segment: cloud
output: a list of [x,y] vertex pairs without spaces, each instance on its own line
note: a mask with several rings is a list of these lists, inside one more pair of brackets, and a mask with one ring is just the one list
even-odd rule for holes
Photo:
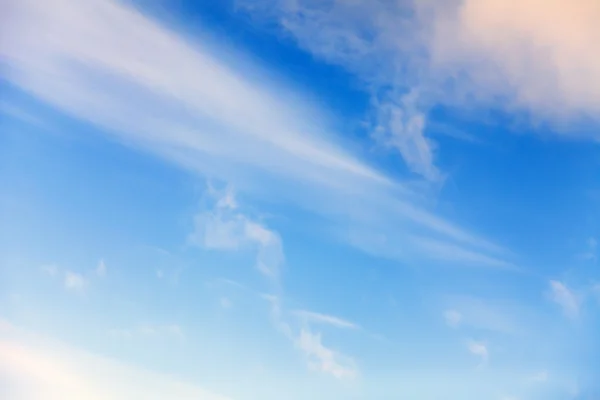
[[455,310],[448,310],[444,312],[444,318],[448,326],[455,328],[459,327],[460,324],[462,320],[462,314],[459,312]]
[[229,298],[225,297],[221,297],[220,301],[219,299],[220,306],[224,309],[230,309],[233,305],[232,301]]
[[37,335],[35,340],[28,334],[14,328],[9,332],[0,331],[0,381],[10,382],[8,393],[3,391],[4,400],[36,400],[41,398],[51,400],[66,400],[87,399],[91,400],[110,399],[115,400],[138,399],[210,400],[226,400],[226,398],[191,384],[178,381],[173,378],[127,365],[115,360],[88,353],[59,344],[41,339]]
[[43,129],[47,129],[48,125],[41,119],[36,116],[30,112],[14,104],[11,104],[3,100],[0,100],[0,114],[4,114],[4,117],[8,117],[16,119],[37,127]]
[[551,294],[550,292],[551,300],[553,301],[561,307],[565,315],[570,318],[574,318],[578,317],[580,308],[580,301],[576,295],[563,283],[555,280],[551,280],[549,284],[550,284]]
[[56,276],[58,273],[58,267],[55,265],[45,265],[41,267],[42,272],[52,277]]
[[95,274],[99,277],[105,277],[107,273],[107,268],[105,263],[104,260],[100,260],[97,265],[96,269],[95,270]]
[[352,359],[329,348],[325,347],[322,343],[320,334],[314,334],[307,330],[302,329],[296,343],[297,347],[301,349],[308,358],[309,366],[313,369],[330,374],[339,379],[351,379],[356,377],[358,373],[357,367]]
[[474,355],[479,357],[481,360],[481,365],[487,363],[489,356],[488,348],[487,347],[484,343],[480,342],[473,341],[469,341],[467,345],[467,347],[470,353]]
[[583,252],[578,254],[578,258],[585,260],[592,261],[596,261],[597,259],[597,241],[595,238],[591,237],[586,241],[586,245],[587,249]]
[[[345,230],[347,224],[359,231],[377,231],[394,240],[386,244],[386,250],[396,258],[430,257],[433,253],[406,245],[408,230],[434,234],[449,245],[467,248],[465,253],[454,252],[453,258],[464,256],[473,261],[475,254],[485,253],[484,262],[505,257],[498,246],[442,219],[417,205],[413,191],[375,171],[343,148],[338,134],[332,131],[326,116],[289,85],[269,78],[268,74],[231,49],[213,42],[200,32],[194,41],[168,30],[134,9],[115,1],[89,0],[50,0],[40,3],[34,0],[5,0],[11,16],[3,21],[3,30],[10,39],[0,42],[0,55],[6,64],[1,73],[10,83],[65,114],[97,126],[111,138],[125,144],[160,156],[211,179],[230,183],[242,192],[258,194],[324,215],[334,224]],[[411,131],[409,140],[403,137],[388,138],[388,145],[401,148],[423,174],[431,178],[437,175],[436,168],[430,165],[431,153],[428,142],[419,137],[419,95],[404,97],[401,116],[395,104],[378,125],[394,125],[400,130]],[[254,242],[270,242],[261,246],[263,262],[258,265],[267,271],[278,256],[276,237],[270,236],[259,225],[232,220],[224,226],[208,219],[215,224],[206,245],[231,247],[239,244],[229,234],[252,236]],[[235,209],[234,204],[222,204],[219,209]],[[409,105],[415,109],[415,116],[405,110]],[[402,254],[392,249],[409,247]],[[42,28],[48,35],[38,35]]]
[[93,270],[88,270],[85,274],[68,270],[63,270],[55,265],[45,265],[41,267],[43,273],[51,277],[62,276],[62,281],[65,289],[76,292],[83,292],[95,278],[101,278],[106,276],[107,270],[106,266],[103,260],[100,260],[97,265]]
[[531,381],[541,383],[546,382],[548,379],[548,372],[544,370],[543,370],[536,373],[532,376],[530,377]]
[[529,308],[522,304],[512,301],[500,300],[489,298],[481,298],[461,295],[459,296],[449,296],[443,300],[449,307],[444,316],[448,323],[458,320],[458,325],[478,330],[509,335],[520,335],[532,330],[530,329],[543,323],[537,319],[537,311]]
[[64,285],[66,289],[78,292],[82,292],[84,290],[88,283],[86,279],[83,275],[70,271],[65,271],[64,278]]
[[[283,305],[282,298],[284,288],[280,280],[280,269],[284,261],[284,255],[282,242],[278,234],[243,214],[231,188],[220,193],[209,185],[208,193],[211,206],[194,217],[195,230],[188,238],[189,242],[211,249],[234,251],[250,246],[257,249],[257,268],[261,274],[273,281],[276,294],[261,294],[260,296],[270,303],[271,315],[275,328],[303,352],[307,359],[309,368],[331,375],[339,379],[354,378],[357,374],[357,368],[354,360],[323,345],[321,341],[321,334],[311,332],[304,328],[296,329],[287,319],[289,314]],[[290,313],[308,322],[326,324],[348,329],[359,329],[356,324],[331,316],[300,310]],[[235,281],[221,279],[220,282],[241,288],[246,288]],[[221,307],[226,308],[231,306],[229,299],[221,298]]]
[[425,136],[426,116],[415,103],[417,94],[413,91],[397,99],[388,99],[380,102],[377,107],[377,117],[372,136],[385,146],[393,148],[399,151],[407,165],[411,170],[429,180],[435,181],[440,179],[441,175],[434,163],[434,146],[431,140]]
[[441,260],[448,262],[453,262],[464,265],[486,266],[492,268],[512,270],[517,271],[518,267],[511,263],[495,257],[486,255],[480,252],[468,250],[463,247],[432,239],[413,236],[410,241],[415,247],[428,254],[430,258]]
[[360,327],[354,323],[348,321],[337,317],[319,313],[303,310],[297,310],[292,313],[305,322],[313,324],[324,324],[343,329],[354,329],[352,330],[360,329]]
[[238,250],[248,247],[256,249],[256,267],[264,275],[276,280],[280,273],[280,268],[284,261],[283,247],[279,235],[262,224],[253,220],[236,210],[233,194],[229,191],[224,196],[217,199],[213,208],[199,213],[194,218],[194,231],[187,237],[190,243],[209,249],[224,250]]
[[249,12],[259,21],[275,22],[286,36],[294,38],[299,46],[329,63],[340,65],[355,75],[364,85],[366,92],[373,98],[374,130],[377,138],[385,144],[397,148],[410,168],[428,179],[435,179],[440,176],[435,165],[435,145],[428,137],[429,109],[441,105],[470,111],[489,106],[502,108],[516,115],[525,113],[533,119],[554,124],[556,128],[573,127],[569,122],[590,118],[597,123],[600,112],[600,58],[594,50],[600,31],[597,21],[600,17],[600,8],[596,0],[526,0],[515,2],[500,0],[427,0],[374,1],[368,0],[344,1],[334,0],[318,2],[307,0],[237,0],[240,8]]

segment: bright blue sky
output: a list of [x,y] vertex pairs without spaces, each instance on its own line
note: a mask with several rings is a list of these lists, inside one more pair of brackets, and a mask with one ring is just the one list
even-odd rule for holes
[[593,50],[599,9],[589,0],[505,4],[496,0],[429,2],[266,0],[206,1],[8,0],[0,8],[5,39],[0,42],[2,72],[0,108],[0,394],[7,399],[317,399],[588,399],[598,395],[600,288],[598,257],[600,197],[597,118],[600,113],[600,61]]

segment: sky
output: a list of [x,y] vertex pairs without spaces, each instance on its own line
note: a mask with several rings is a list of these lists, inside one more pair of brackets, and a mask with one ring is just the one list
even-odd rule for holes
[[600,398],[600,273],[599,257],[600,222],[600,55],[595,49],[600,33],[600,5],[594,0],[376,0],[0,0],[0,397],[9,400],[61,399],[290,400],[303,399],[594,400]]

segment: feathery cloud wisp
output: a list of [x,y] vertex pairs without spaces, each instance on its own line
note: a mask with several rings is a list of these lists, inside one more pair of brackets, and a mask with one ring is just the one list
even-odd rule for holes
[[459,312],[455,310],[448,310],[444,312],[444,317],[447,324],[449,326],[453,328],[458,328],[462,320],[462,314]]
[[321,336],[318,334],[314,334],[307,330],[302,329],[296,343],[299,348],[305,353],[308,358],[310,367],[317,370],[330,374],[340,379],[347,378],[355,378],[358,372],[355,364],[352,359],[324,346],[321,341]]
[[322,324],[330,325],[334,327],[345,329],[360,329],[360,327],[354,323],[343,319],[338,317],[304,310],[297,310],[292,313],[307,323]]
[[262,224],[251,219],[235,209],[235,201],[232,193],[228,191],[225,195],[217,200],[213,208],[199,213],[194,218],[194,231],[187,237],[190,243],[210,249],[223,250],[236,250],[246,247],[252,247],[256,249],[256,267],[263,274],[273,279],[277,279],[284,259],[282,243],[279,235]]
[[488,349],[485,343],[473,341],[469,341],[471,342],[468,342],[467,347],[470,353],[481,358],[481,365],[487,363],[489,355]]
[[95,270],[95,274],[99,277],[105,277],[107,273],[107,268],[105,263],[104,260],[100,260],[97,265],[96,269]]
[[[194,42],[166,29],[134,9],[113,0],[49,0],[41,3],[33,0],[4,0],[11,18],[3,18],[3,31],[10,40],[0,41],[0,55],[7,63],[2,75],[14,85],[68,115],[92,123],[120,142],[151,152],[198,172],[206,177],[231,183],[241,191],[255,191],[325,215],[335,223],[351,223],[358,231],[367,228],[385,232],[401,241],[407,234],[401,230],[419,229],[442,235],[444,240],[469,247],[469,251],[452,253],[455,258],[466,257],[474,261],[474,254],[482,252],[492,259],[499,258],[498,247],[449,223],[412,203],[409,190],[372,169],[343,149],[322,115],[306,101],[302,101],[280,82],[275,82],[240,57],[240,62],[224,62],[222,54],[229,52],[201,36]],[[395,145],[405,147],[415,157],[430,159],[422,139],[412,141],[394,140]],[[256,226],[249,223],[247,235],[254,235],[254,241],[274,241]],[[428,256],[428,251],[415,249],[414,254],[401,254],[402,257]],[[392,122],[397,125],[418,126],[411,116],[408,122]],[[270,250],[264,257],[270,259],[278,256]],[[391,112],[393,121],[406,119]],[[264,247],[273,250],[276,244]],[[39,35],[40,29],[48,34]]]
[[524,0],[517,2],[498,0],[428,0],[373,1],[369,0],[316,2],[308,0],[287,1],[283,0],[236,1],[258,18],[274,20],[287,35],[294,37],[300,46],[328,62],[341,65],[359,78],[372,98],[375,137],[385,145],[396,148],[413,171],[429,179],[435,179],[440,176],[435,164],[435,144],[428,137],[428,112],[432,106],[442,105],[474,108],[491,104],[517,111],[525,111],[533,118],[560,125],[563,121],[590,118],[599,123],[600,101],[600,58],[595,49],[600,30],[597,21],[600,17],[600,7],[596,0]]
[[550,291],[551,300],[553,301],[561,307],[565,315],[570,318],[576,318],[579,314],[580,305],[580,301],[576,295],[563,283],[555,280],[550,280],[550,285],[551,293]]
[[66,271],[64,277],[64,285],[67,290],[77,291],[78,292],[82,292],[85,288],[87,286],[87,282],[86,278],[82,275],[71,271]]

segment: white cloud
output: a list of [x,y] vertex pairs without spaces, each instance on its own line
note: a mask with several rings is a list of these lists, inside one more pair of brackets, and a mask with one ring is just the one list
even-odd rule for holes
[[598,245],[597,240],[593,237],[589,237],[587,241],[588,246],[590,249],[591,250],[596,250]]
[[518,267],[511,263],[495,257],[486,255],[479,252],[466,249],[463,247],[440,241],[427,238],[412,236],[410,240],[412,244],[423,252],[429,255],[430,258],[465,265],[487,266],[487,267],[511,270],[518,270]]
[[395,145],[413,171],[431,179],[438,176],[433,158],[434,148],[425,135],[429,109],[436,105],[458,106],[463,110],[489,105],[505,107],[510,111],[526,111],[536,119],[556,123],[557,127],[568,120],[584,116],[597,120],[600,113],[600,58],[595,49],[600,30],[597,22],[600,16],[597,0],[527,0],[508,2],[504,0],[427,0],[374,1],[368,0],[315,2],[310,0],[237,0],[239,4],[256,16],[276,22],[286,34],[295,38],[300,46],[328,62],[343,66],[365,83],[366,90],[374,99],[375,129],[381,130],[384,141]]
[[459,312],[455,310],[448,310],[444,312],[444,318],[449,327],[455,328],[459,327],[460,324],[462,320],[462,314]]
[[420,110],[416,102],[417,92],[412,92],[395,99],[390,98],[378,105],[377,110],[377,120],[372,136],[385,146],[391,147],[399,151],[409,168],[415,172],[432,181],[440,179],[441,175],[434,163],[434,145],[424,134],[427,120],[424,112]]
[[[461,296],[448,296],[443,300],[449,307],[449,313],[457,312],[460,315],[459,320],[459,325],[473,329],[508,335],[520,335],[524,334],[542,323],[537,317],[537,311],[517,302],[490,298],[485,299],[476,297],[459,295]],[[450,314],[445,316],[447,320],[459,316]]]
[[550,281],[551,296],[551,300],[558,304],[562,309],[565,315],[570,318],[576,318],[579,314],[580,305],[580,301],[576,295],[563,283],[555,280]]
[[337,328],[348,329],[361,329],[358,325],[338,317],[328,315],[304,310],[297,310],[292,313],[301,319],[305,322],[315,324],[323,324],[330,325]]
[[234,200],[233,194],[229,190],[224,196],[217,199],[213,208],[199,213],[194,218],[194,230],[188,238],[190,243],[210,249],[225,250],[238,250],[248,246],[256,249],[256,267],[264,275],[276,280],[280,273],[280,268],[284,261],[283,247],[279,235],[262,224],[251,219],[232,207]]
[[221,297],[219,302],[222,308],[225,309],[230,309],[233,305],[232,301],[228,298],[226,297]]
[[544,370],[540,371],[531,376],[531,381],[541,383],[548,381],[548,372]]
[[[16,86],[69,115],[97,125],[118,141],[159,155],[210,178],[231,183],[241,191],[251,191],[326,215],[335,224],[352,224],[352,228],[379,231],[402,242],[406,235],[404,230],[424,230],[441,235],[443,240],[472,248],[463,254],[472,260],[474,252],[495,253],[491,258],[498,257],[498,247],[449,223],[414,204],[411,191],[379,174],[342,149],[322,113],[281,82],[275,82],[231,50],[210,42],[200,33],[195,43],[168,30],[131,8],[112,0],[5,0],[5,5],[11,9],[11,18],[3,20],[3,30],[10,39],[0,42],[0,54],[7,64],[2,76]],[[389,144],[403,149],[421,172],[431,178],[438,173],[429,163],[431,157],[426,141],[419,137],[419,108],[415,105],[416,115],[389,111],[389,121],[400,130],[409,130],[409,138],[391,138]],[[253,241],[270,240],[269,246],[262,245],[259,266],[267,271],[278,256],[276,237],[264,238],[259,226],[233,221],[209,220],[212,237],[206,244],[219,247],[234,247],[239,244],[230,235],[255,235]],[[429,257],[431,253],[416,249],[393,257]],[[235,203],[224,202],[219,208],[235,210]],[[405,98],[407,104],[417,104],[420,98]]]
[[42,271],[46,274],[53,277],[57,275],[58,273],[58,267],[54,265],[45,265],[41,267]]
[[358,375],[358,371],[354,361],[350,358],[331,349],[324,346],[321,341],[321,336],[318,334],[314,334],[307,330],[302,329],[297,339],[296,344],[308,357],[309,367],[318,371],[325,373],[330,374],[339,379],[354,378]]
[[488,348],[484,342],[469,341],[467,345],[469,352],[474,355],[479,357],[481,360],[481,365],[487,363],[489,356]]
[[95,274],[99,277],[105,277],[107,272],[107,268],[105,263],[104,260],[100,260],[97,265],[96,269],[95,270]]
[[578,257],[584,260],[595,261],[597,260],[597,242],[595,238],[591,237],[586,241],[586,245],[587,249],[583,252],[579,254],[578,253]]
[[[275,327],[293,343],[295,347],[301,351],[306,358],[309,369],[333,376],[338,379],[353,379],[357,377],[359,372],[358,367],[354,359],[348,356],[323,345],[322,338],[320,333],[314,333],[305,326],[297,330],[286,319],[287,314],[282,307],[282,302],[279,296],[267,294],[260,295],[271,304],[271,315]],[[338,323],[342,322],[344,328],[349,328],[346,321],[338,320],[316,314],[311,316],[314,319],[318,319],[323,323]]]
[[74,291],[81,292],[84,290],[88,283],[86,279],[83,275],[70,271],[65,271],[64,278],[64,285],[66,289]]
[[138,399],[157,400],[167,398],[177,400],[226,400],[226,398],[191,384],[182,382],[170,377],[127,365],[115,360],[80,351],[63,345],[42,340],[37,335],[35,341],[31,336],[10,327],[10,332],[0,331],[0,381],[11,382],[8,392],[3,392],[3,400],[76,400],[80,399],[99,400],[103,399],[120,400]]

